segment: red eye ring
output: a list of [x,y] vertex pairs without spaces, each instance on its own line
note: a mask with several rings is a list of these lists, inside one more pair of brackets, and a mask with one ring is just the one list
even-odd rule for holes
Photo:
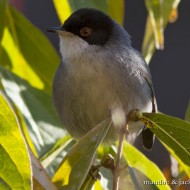
[[92,33],[92,29],[88,27],[83,27],[80,31],[81,36],[85,36],[84,37],[88,36]]

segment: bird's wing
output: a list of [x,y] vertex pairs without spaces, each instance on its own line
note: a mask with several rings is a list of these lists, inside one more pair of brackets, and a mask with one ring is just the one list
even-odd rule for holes
[[[156,113],[157,111],[157,104],[153,87],[152,82],[151,76],[148,65],[147,64],[141,54],[137,51],[133,49],[133,53],[135,54],[136,59],[138,59],[136,63],[138,64],[135,64],[137,68],[135,69],[139,70],[140,74],[144,80],[147,84],[150,90],[150,94],[152,105],[152,113]],[[148,149],[146,150],[151,150],[151,149],[153,145],[155,136],[154,135],[150,129],[145,126],[144,125],[144,129],[142,131],[142,139],[144,148]]]
[[[155,136],[151,130],[145,126],[144,125],[144,129],[142,131],[142,139],[144,148],[148,149],[146,150],[151,150],[151,149],[153,145]],[[151,100],[152,104],[152,113],[156,113],[157,111],[157,106],[154,90],[152,84],[151,80],[150,82],[145,76],[144,80],[145,79],[150,89]]]

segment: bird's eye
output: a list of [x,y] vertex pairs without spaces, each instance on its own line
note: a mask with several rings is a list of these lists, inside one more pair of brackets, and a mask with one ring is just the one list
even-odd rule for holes
[[80,31],[81,36],[85,36],[85,37],[90,35],[92,31],[92,29],[88,27],[83,27]]

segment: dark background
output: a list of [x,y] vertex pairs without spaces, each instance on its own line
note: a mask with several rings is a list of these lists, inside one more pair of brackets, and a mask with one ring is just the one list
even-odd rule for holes
[[[190,63],[189,59],[190,55],[190,0],[182,0],[179,6],[179,16],[176,22],[168,25],[165,31],[165,47],[163,51],[156,51],[150,63],[150,69],[152,74],[153,82],[158,104],[159,111],[174,116],[184,119],[186,109],[188,104],[190,91]],[[25,1],[23,0],[12,1],[12,3],[18,8],[23,11],[27,18],[35,25],[49,38],[58,51],[58,39],[53,35],[46,32],[46,28],[53,26],[59,26],[60,24],[55,11],[53,4],[51,0],[42,0],[38,1],[30,0]],[[147,12],[143,0],[125,0],[125,27],[132,38],[132,46],[140,51],[141,49],[144,34]],[[148,152],[143,150],[141,144],[141,139],[139,138],[136,144],[149,158],[157,163],[162,170],[170,162],[168,154],[161,144],[157,140],[152,151]]]

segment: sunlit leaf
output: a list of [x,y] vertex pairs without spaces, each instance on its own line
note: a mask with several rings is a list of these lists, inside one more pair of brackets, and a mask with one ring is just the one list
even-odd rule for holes
[[65,19],[69,17],[73,11],[76,11],[77,9],[89,7],[87,8],[93,8],[98,9],[110,15],[113,19],[117,21],[118,23],[123,24],[124,14],[124,1],[122,0],[116,1],[118,0],[108,0],[110,1],[104,0],[67,0],[63,1],[59,0],[54,0],[53,2],[60,20],[62,24],[65,20]]
[[[151,23],[151,16],[148,16],[147,19],[146,25],[144,38],[142,48],[142,53],[144,56],[147,63],[149,63],[155,50],[155,41],[154,32],[156,35],[156,30],[158,30],[159,32],[159,29],[153,28],[153,25],[157,26],[156,25],[156,23],[152,25],[153,19]],[[162,30],[161,28],[159,33],[162,34],[168,22],[169,17],[172,11],[176,9],[177,9],[180,0],[167,0],[167,1],[159,1],[159,4],[157,3],[158,11],[156,8],[155,12],[149,8],[150,9],[149,12],[151,12],[153,18],[154,14],[156,16],[155,20],[158,20],[158,28],[159,26],[159,17],[161,17],[163,21],[162,22],[161,24],[163,29]],[[152,0],[154,1],[148,0],[144,0],[151,3],[152,4],[156,3],[159,0]],[[163,38],[161,36],[161,42]],[[161,2],[161,6],[160,3]],[[160,6],[160,8],[158,7]],[[158,39],[158,36],[157,37]]]
[[164,37],[163,30],[164,32],[163,23],[163,17],[162,8],[164,1],[156,0],[145,0],[145,2],[147,9],[149,13],[150,19],[153,29],[155,40],[155,44],[157,49],[163,49],[164,47]]
[[45,36],[24,17],[20,13],[9,6],[7,6],[6,13],[6,23],[0,48],[0,71],[1,83],[5,92],[20,111],[28,129],[33,142],[39,155],[41,155],[50,148],[57,140],[65,135],[64,131],[60,127],[61,125],[53,107],[51,97],[51,87],[54,73],[59,63],[59,57],[50,43]]
[[65,1],[61,0],[53,0],[54,5],[60,21],[61,21],[62,24],[71,14],[72,12],[72,9],[71,8],[68,0],[63,0]]
[[142,53],[147,63],[149,64],[150,61],[155,51],[155,42],[154,35],[151,22],[150,19],[149,15],[147,18],[145,29],[145,33],[143,41],[142,49]]
[[[53,177],[63,159],[66,155],[71,149],[74,145],[76,143],[75,140],[71,139],[62,147],[65,148],[61,151],[60,152],[55,158],[48,166],[47,168],[46,166],[46,170],[50,177]],[[60,147],[59,151],[61,149]]]
[[167,145],[166,148],[169,147],[171,152],[173,150],[173,154],[179,158],[186,166],[188,168],[190,168],[190,123],[185,121],[178,118],[172,117],[167,115],[161,114],[143,113],[143,119],[146,124],[150,129],[158,138],[162,142]]
[[52,181],[56,184],[59,189],[69,190],[72,189],[79,190],[81,187],[87,176],[92,164],[93,164],[93,159],[96,153],[96,151],[99,145],[102,141],[107,133],[111,125],[110,123],[110,119],[107,119],[102,122],[83,137],[80,140],[71,150],[65,157],[63,161],[57,171],[53,177]]
[[33,142],[39,155],[43,154],[59,139],[65,136],[65,133],[60,124],[52,105],[52,101],[50,96],[44,92],[38,89],[33,87],[26,81],[20,78],[14,74],[0,66],[0,77],[3,85],[5,89],[6,93],[12,101],[19,109],[22,114],[25,121],[30,132],[30,135]]
[[[136,175],[138,171],[142,173],[143,175],[147,177],[147,180],[157,182],[161,180],[163,181],[167,181],[166,180],[162,173],[156,165],[151,161],[147,158],[139,151],[133,146],[126,142],[124,142],[123,153],[124,157],[131,168],[130,171],[131,178],[133,179],[134,185],[136,184],[138,188],[142,189],[142,188],[146,189],[146,185],[144,183],[142,179],[140,182],[139,175],[137,177]],[[158,184],[157,187],[162,189],[163,190],[170,190],[170,188],[167,184],[165,185]],[[135,184],[135,179],[137,180]]]
[[0,93],[0,130],[0,184],[1,190],[10,189],[17,189],[30,190],[31,188],[31,179],[30,160],[25,142],[18,124],[17,119],[14,113],[7,100],[3,97],[2,93]]
[[25,139],[27,142],[32,151],[35,155],[36,156],[38,156],[38,154],[35,148],[35,146],[32,141],[31,136],[30,138],[29,132],[26,125],[25,121],[21,113],[16,106],[15,104],[14,106],[15,114],[16,114],[18,121],[23,133],[23,135],[25,138]]
[[76,142],[68,135],[66,135],[66,136],[56,142],[56,143],[51,149],[47,151],[45,155],[39,159],[41,163],[46,170],[49,175],[52,176],[53,176],[58,167],[62,160],[68,152],[73,146]]
[[23,16],[17,11],[9,6],[6,10],[6,25],[1,43],[1,48],[6,55],[1,55],[1,65],[4,64],[4,66],[22,78],[26,80],[33,86],[39,89],[44,89],[47,93],[51,94],[51,87],[53,76],[55,72],[56,68],[60,61],[59,57],[45,36],[35,27]]
[[108,14],[115,20],[120,24],[123,25],[124,19],[124,1],[122,0],[111,0],[107,1],[108,10]]
[[[27,62],[25,59],[18,46],[15,42],[13,37],[9,31],[8,28],[5,28],[3,38],[1,44],[4,49],[8,55],[9,58],[11,63],[11,67],[10,70],[16,74],[27,80],[29,78],[33,78],[33,80],[31,80],[31,84],[34,86],[40,88],[38,89],[42,89],[44,88],[44,84],[43,83],[40,79],[34,72],[27,64]],[[4,60],[1,61],[4,62]]]
[[97,181],[96,182],[94,186],[94,190],[104,190],[101,185],[100,181],[99,180]]

